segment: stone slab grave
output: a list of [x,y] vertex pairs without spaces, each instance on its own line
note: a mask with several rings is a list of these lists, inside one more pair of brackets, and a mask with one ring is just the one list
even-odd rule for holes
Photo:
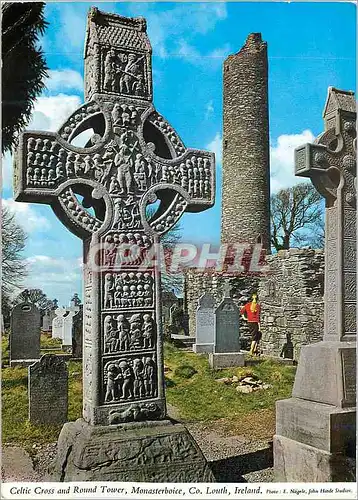
[[239,320],[240,316],[238,308],[230,296],[230,286],[227,281],[224,285],[224,297],[218,306],[215,311],[215,329],[214,348],[212,353],[209,353],[209,364],[212,369],[218,369],[228,367],[245,365],[244,353],[240,352],[239,329]]
[[29,422],[37,424],[62,424],[67,421],[68,407],[68,372],[66,363],[62,356],[57,356],[53,354],[45,354],[35,363],[28,367]]
[[41,319],[40,312],[36,306],[29,301],[26,291],[24,290],[25,300],[13,308],[11,313],[10,336],[10,344],[9,348],[10,360],[10,366],[14,366],[18,365],[27,366],[40,358],[40,329]]
[[193,347],[193,351],[197,353],[210,353],[214,351],[215,329],[216,325],[215,306],[215,298],[208,292],[206,292],[199,297],[197,310],[196,311],[196,341]]
[[[49,203],[65,226],[84,241],[83,419],[65,424],[59,437],[57,458],[52,477],[63,481],[82,480],[151,481],[180,482],[214,480],[202,453],[185,427],[167,419],[164,388],[163,345],[161,321],[160,278],[158,264],[160,237],[174,226],[184,212],[199,212],[213,206],[215,189],[215,162],[213,153],[186,148],[176,132],[152,104],[151,46],[146,33],[146,21],[142,18],[130,18],[104,13],[93,7],[89,12],[85,45],[85,104],[75,111],[56,133],[27,131],[22,134],[15,159],[14,178],[15,200],[25,202]],[[73,144],[74,138],[90,134],[82,148]],[[160,201],[156,212],[150,216],[146,206]]]
[[293,482],[298,481],[355,481],[356,433],[356,105],[354,93],[340,90],[330,87],[324,111],[325,130],[316,140],[314,144],[308,144],[295,150],[296,175],[310,177],[313,184],[324,198],[326,207],[324,317],[324,330],[323,341],[302,347],[291,399],[278,401],[276,407],[276,434],[274,438],[274,461],[276,480]]

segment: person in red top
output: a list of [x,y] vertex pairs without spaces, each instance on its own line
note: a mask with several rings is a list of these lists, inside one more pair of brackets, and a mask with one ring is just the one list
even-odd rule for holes
[[252,339],[250,351],[250,355],[258,354],[258,345],[261,338],[260,325],[260,317],[261,307],[258,300],[257,292],[253,292],[250,301],[243,306],[240,310],[240,312],[247,321],[248,322],[249,330]]

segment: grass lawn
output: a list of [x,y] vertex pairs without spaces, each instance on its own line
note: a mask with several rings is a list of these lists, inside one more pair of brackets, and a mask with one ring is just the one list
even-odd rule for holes
[[[186,351],[182,351],[170,344],[165,343],[166,391],[167,402],[175,407],[182,421],[204,421],[208,427],[227,434],[245,434],[255,439],[266,439],[274,434],[275,410],[275,401],[290,397],[295,373],[295,367],[283,365],[267,360],[261,360],[255,366],[215,371],[210,370],[206,355],[199,355]],[[28,423],[27,368],[2,368],[2,438],[4,443],[22,444],[29,450],[33,444],[42,444],[56,441],[62,426],[39,426]],[[69,420],[73,421],[82,416],[82,362],[69,361]],[[233,376],[256,375],[264,382],[272,384],[272,388],[242,395],[236,391],[235,387],[216,382],[216,378]],[[2,352],[6,354],[7,342],[2,338]]]
[[[179,350],[170,344],[165,344],[165,364],[170,370],[165,372],[167,388],[166,392],[167,402],[178,409],[180,418],[184,421],[204,421],[216,427],[220,419],[220,426],[224,432],[241,434],[245,432],[256,437],[260,434],[264,437],[273,435],[275,426],[275,400],[290,398],[292,390],[296,367],[276,363],[270,360],[261,360],[253,366],[234,368],[212,371],[208,364],[207,356]],[[265,383],[271,384],[272,388],[262,390],[247,394],[238,393],[234,386],[218,383],[215,379],[234,376],[240,377],[253,375],[258,377]],[[188,376],[193,370],[197,371],[191,377],[185,378],[180,374],[187,372]]]

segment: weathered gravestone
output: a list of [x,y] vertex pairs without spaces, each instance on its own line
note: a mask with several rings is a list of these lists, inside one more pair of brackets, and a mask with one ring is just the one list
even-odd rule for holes
[[25,294],[25,301],[17,305],[13,308],[11,313],[10,338],[10,366],[21,365],[27,365],[32,363],[40,358],[40,329],[41,319],[40,312],[36,306],[28,300]]
[[354,481],[355,474],[356,434],[356,228],[356,107],[354,93],[329,88],[324,114],[325,132],[319,136],[315,142],[296,149],[295,156],[296,175],[310,177],[313,184],[325,199],[326,208],[325,261],[324,325],[323,341],[302,348],[291,399],[278,401],[276,411],[276,434],[274,438],[274,462],[277,481]]
[[66,309],[64,308],[59,308],[55,309],[55,317],[52,322],[52,337],[55,338],[63,339],[64,333],[63,331],[64,327],[64,317],[66,313]]
[[45,354],[36,362],[28,367],[28,384],[29,406],[29,421],[36,424],[62,424],[67,421],[68,405],[68,373],[67,366],[63,357],[50,354]]
[[208,353],[213,352],[215,336],[216,319],[215,312],[215,299],[209,292],[205,292],[198,300],[198,306],[196,310],[196,342],[193,346],[193,351],[197,353]]
[[209,363],[212,368],[222,368],[232,366],[244,366],[244,355],[240,352],[239,331],[239,318],[240,316],[238,308],[230,296],[230,291],[229,284],[225,282],[224,289],[224,297],[218,306],[215,311],[215,333],[213,353],[209,353]]
[[[214,202],[214,154],[201,151],[187,149],[173,128],[155,109],[152,103],[151,48],[146,32],[146,23],[143,18],[133,19],[103,13],[94,8],[89,12],[85,50],[85,97],[89,101],[76,111],[56,133],[27,131],[22,134],[14,171],[15,199],[19,201],[49,203],[63,223],[84,241],[84,341],[83,420],[66,424],[60,434],[54,477],[66,481],[75,480],[164,481],[171,482],[211,481],[212,476],[204,457],[185,427],[167,420],[164,387],[159,270],[153,257],[158,257],[158,239],[176,224],[184,212],[197,212],[212,206]],[[82,132],[93,129],[94,133],[84,147],[78,148],[71,143]],[[153,216],[147,218],[147,205],[159,200],[161,204]]]

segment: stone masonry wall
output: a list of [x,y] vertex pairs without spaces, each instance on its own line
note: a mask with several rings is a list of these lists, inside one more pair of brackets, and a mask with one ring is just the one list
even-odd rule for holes
[[[245,302],[253,289],[258,289],[259,301],[262,307],[261,321],[262,339],[261,344],[264,354],[278,357],[286,340],[286,334],[290,334],[294,347],[294,358],[298,359],[301,346],[322,340],[323,332],[323,300],[324,278],[324,255],[323,250],[290,249],[281,251],[274,255],[267,256],[267,263],[270,269],[268,275],[260,278],[247,276],[239,278],[234,278],[210,271],[203,272],[195,269],[187,269],[184,278],[184,305],[189,318],[189,330],[190,336],[195,336],[195,330],[196,310],[199,297],[206,291],[212,293],[218,305],[223,295],[223,285],[228,279],[232,290],[231,296],[239,306]],[[246,321],[240,321],[240,336],[244,338],[247,334]]]
[[262,308],[261,319],[262,339],[261,344],[264,354],[279,356],[286,341],[286,334],[290,334],[294,349],[294,359],[298,359],[301,346],[323,340],[323,326],[324,306],[323,302],[324,284],[324,250],[289,249],[291,250],[281,250],[277,254],[267,257],[267,262],[270,267],[270,274],[260,280],[259,290],[259,297]]
[[246,242],[253,243],[261,241],[266,249],[270,250],[269,240],[270,228],[269,214],[270,186],[269,163],[269,126],[268,103],[268,77],[267,44],[261,40],[261,33],[253,33],[248,36],[246,43],[238,53],[230,56],[224,61],[223,80],[224,101],[223,106],[223,172],[222,195],[222,243]]

